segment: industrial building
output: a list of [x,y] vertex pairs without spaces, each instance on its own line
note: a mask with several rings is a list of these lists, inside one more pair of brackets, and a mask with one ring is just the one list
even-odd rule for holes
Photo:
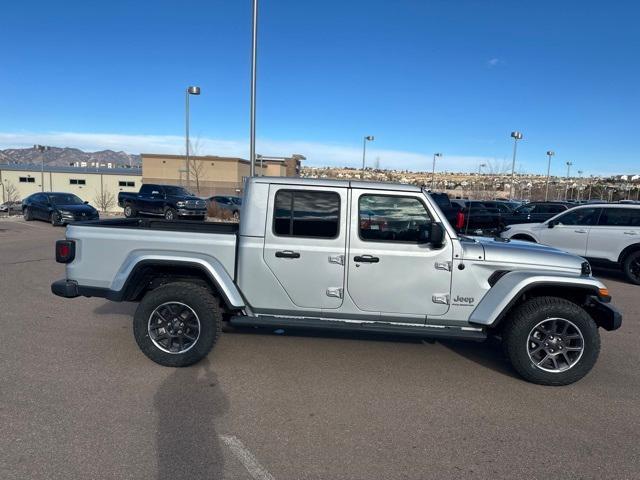
[[[138,191],[143,183],[171,184],[184,186],[197,195],[204,198],[215,195],[241,195],[245,178],[249,176],[250,164],[248,160],[232,157],[208,156],[189,156],[189,178],[187,182],[186,156],[177,155],[142,154],[142,168],[115,168],[70,166],[64,167],[41,165],[9,164],[0,164],[0,203],[11,200],[21,200],[36,192],[56,191],[73,193],[103,211],[119,211],[117,204],[117,194],[122,191]],[[299,176],[301,163],[306,158],[301,155],[293,155],[289,157],[273,157],[259,156],[256,167],[256,175],[273,176]]]
[[[248,160],[235,157],[205,156],[190,156],[188,170],[185,156],[181,155],[147,154],[141,154],[143,183],[156,183],[161,184],[188,185],[188,189],[198,196],[205,197],[216,195],[238,195],[242,193],[244,179],[249,176],[250,164]],[[256,175],[271,176],[284,176],[295,177],[300,175],[301,161],[306,158],[301,155],[293,155],[289,157],[270,157],[258,155],[256,166]],[[187,181],[187,169],[189,173]]]
[[108,211],[118,211],[117,194],[121,191],[138,191],[142,181],[141,169],[137,168],[94,168],[62,167],[16,164],[0,164],[0,198],[2,202],[10,200],[21,200],[35,192],[50,191],[74,193],[83,200],[88,201],[97,208]]

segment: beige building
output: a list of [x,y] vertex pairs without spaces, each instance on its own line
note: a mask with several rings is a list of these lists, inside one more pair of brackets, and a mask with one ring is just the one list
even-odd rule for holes
[[[206,197],[216,195],[238,195],[242,193],[244,179],[250,175],[250,164],[248,160],[234,157],[204,156],[189,156],[189,178],[187,182],[187,172],[186,157],[181,155],[147,154],[142,153],[142,178],[144,183],[170,184],[187,186],[189,190],[199,196]],[[294,155],[290,157],[260,157],[257,162],[256,169],[256,175],[273,176],[299,176],[300,170],[300,162],[305,158],[300,155]]]
[[43,167],[36,165],[0,164],[0,198],[2,202],[9,200],[10,196],[16,199],[21,200],[34,193],[45,191],[66,192],[75,194],[82,199],[89,202],[98,209],[109,211],[121,211],[117,204],[117,194],[122,191],[138,191],[142,182],[141,169],[133,168],[90,168],[68,167]]

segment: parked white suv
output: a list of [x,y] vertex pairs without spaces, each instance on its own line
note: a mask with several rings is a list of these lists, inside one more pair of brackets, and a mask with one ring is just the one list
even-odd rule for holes
[[510,225],[501,233],[501,237],[517,240],[523,240],[546,244],[589,259],[593,265],[612,266],[620,268],[631,283],[640,284],[640,205],[620,204],[596,204],[576,207],[557,215],[542,223],[518,224]]

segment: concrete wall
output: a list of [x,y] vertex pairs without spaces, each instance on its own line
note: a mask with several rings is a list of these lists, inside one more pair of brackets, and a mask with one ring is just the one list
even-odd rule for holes
[[[8,185],[12,185],[17,189],[20,200],[34,193],[45,191],[67,192],[75,194],[85,201],[89,201],[94,207],[99,208],[101,194],[106,198],[113,197],[114,201],[109,206],[108,211],[118,211],[122,210],[117,206],[117,194],[122,191],[138,191],[141,185],[141,175],[102,173],[88,172],[81,170],[71,173],[63,172],[45,171],[43,176],[42,171],[34,170],[21,171],[15,170],[4,170],[0,166],[0,181],[5,188],[0,187],[0,200],[6,201],[6,189]],[[34,181],[21,181],[29,178]],[[125,182],[125,185],[120,185],[120,182]]]

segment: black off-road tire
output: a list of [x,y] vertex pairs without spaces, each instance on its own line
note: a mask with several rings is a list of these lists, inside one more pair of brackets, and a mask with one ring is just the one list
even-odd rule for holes
[[638,285],[640,285],[640,250],[632,253],[627,256],[624,261],[622,267],[623,272],[627,280],[631,283]]
[[[565,299],[556,297],[538,297],[527,301],[511,312],[505,322],[502,337],[504,351],[517,373],[526,380],[537,384],[555,386],[569,385],[581,379],[590,371],[597,361],[600,349],[600,339],[598,328],[592,318],[579,306]],[[543,370],[535,365],[528,354],[529,342],[529,335],[537,324],[549,318],[558,318],[568,320],[579,330],[583,337],[584,350],[577,363],[567,370],[560,372],[551,372]]]
[[[213,295],[210,290],[205,287],[186,282],[176,282],[167,284],[147,293],[140,303],[134,315],[133,329],[136,342],[144,354],[153,361],[161,365],[171,367],[184,367],[194,364],[207,356],[220,336],[222,324],[222,313],[217,299]],[[184,353],[169,353],[161,349],[154,343],[149,334],[149,320],[156,307],[168,302],[179,302],[191,308],[197,315],[200,325],[200,333],[194,345]]]
[[30,208],[29,207],[25,207],[23,211],[23,217],[25,221],[32,221],[33,219],[33,215]]
[[175,220],[178,216],[177,212],[175,209],[171,208],[167,208],[164,213],[164,217],[166,221],[171,221]]
[[132,218],[137,216],[137,212],[130,204],[126,204],[124,208],[124,214],[126,218]]

